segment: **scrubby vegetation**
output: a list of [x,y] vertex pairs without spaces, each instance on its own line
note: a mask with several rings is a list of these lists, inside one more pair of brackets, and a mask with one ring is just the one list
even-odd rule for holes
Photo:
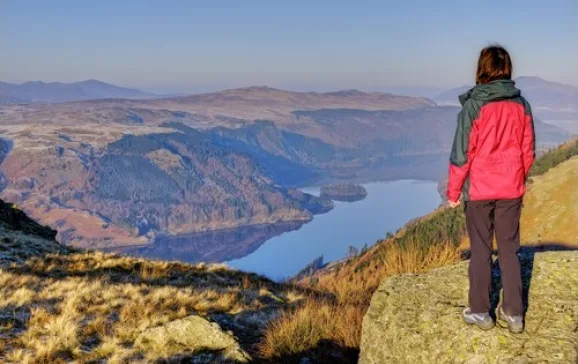
[[141,332],[193,314],[206,317],[233,331],[244,346],[249,347],[255,342],[259,327],[275,316],[280,307],[302,299],[302,294],[259,277],[230,270],[225,267],[156,262],[112,256],[99,253],[49,255],[28,260],[25,264],[0,270],[0,312],[2,344],[0,357],[5,361],[24,363],[52,363],[70,361],[84,362],[107,360],[114,362],[152,361],[183,353],[167,353],[165,348],[140,348],[135,345]]
[[542,156],[536,160],[530,172],[530,177],[544,174],[546,172],[550,169],[565,161],[574,156],[578,156],[578,139],[565,144],[565,145],[560,148],[557,148],[546,153]]
[[[451,243],[450,236],[458,236],[460,229],[460,223],[452,220],[462,214],[458,211],[443,210],[415,223],[392,238],[384,240],[358,257],[346,261],[329,270],[301,280],[298,284],[303,287],[318,290],[334,296],[336,301],[326,301],[315,298],[308,298],[307,302],[295,309],[290,310],[269,326],[260,348],[262,356],[274,362],[284,362],[284,358],[292,358],[301,355],[309,356],[322,363],[346,363],[355,362],[360,338],[362,318],[369,305],[372,294],[384,278],[393,275],[407,273],[418,273],[455,262],[462,258],[462,253],[456,241]],[[443,235],[436,228],[448,226],[455,231]],[[426,239],[431,239],[429,244],[425,244]]]

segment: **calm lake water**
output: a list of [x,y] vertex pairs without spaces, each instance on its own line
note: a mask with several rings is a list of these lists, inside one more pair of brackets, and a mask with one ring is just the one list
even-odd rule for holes
[[[158,238],[151,246],[118,249],[121,253],[165,260],[179,260],[193,263],[202,261],[207,262],[225,262],[232,267],[265,275],[278,281],[292,276],[321,255],[326,262],[345,258],[351,245],[360,249],[366,244],[370,246],[390,232],[394,232],[410,220],[429,213],[439,205],[441,200],[435,182],[401,180],[390,182],[381,182],[365,184],[368,194],[364,200],[353,202],[335,202],[335,209],[325,214],[315,216],[311,222],[304,225],[291,223],[243,227],[238,229],[189,234],[180,236]],[[319,188],[304,188],[304,192],[319,195]]]
[[[366,244],[373,245],[378,240],[384,238],[387,232],[394,232],[410,220],[428,213],[435,209],[441,201],[435,182],[404,180],[399,181],[371,183],[363,185],[369,193],[365,200],[354,202],[335,202],[335,208],[326,214],[314,216],[313,221],[294,231],[284,233],[270,239],[254,252],[242,258],[229,261],[229,265],[238,269],[256,272],[277,280],[293,276],[313,260],[322,255],[326,262],[345,258],[350,245],[360,249]],[[317,195],[320,188],[309,188],[302,191]]]

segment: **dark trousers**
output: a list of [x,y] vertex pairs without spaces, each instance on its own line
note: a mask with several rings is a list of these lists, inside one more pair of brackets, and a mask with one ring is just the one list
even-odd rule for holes
[[469,201],[465,203],[467,228],[471,243],[471,258],[469,268],[469,280],[470,284],[469,301],[471,312],[476,313],[490,312],[490,297],[492,273],[492,244],[494,233],[498,244],[498,259],[502,277],[503,295],[502,308],[507,315],[523,315],[522,283],[520,263],[518,254],[520,246],[520,233],[519,226],[522,204],[522,198],[510,200]]

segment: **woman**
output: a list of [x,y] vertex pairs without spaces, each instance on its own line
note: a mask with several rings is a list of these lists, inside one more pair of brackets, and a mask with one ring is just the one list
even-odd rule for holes
[[458,123],[450,159],[449,176],[447,195],[450,206],[456,208],[460,203],[460,194],[464,201],[466,214],[467,228],[471,244],[471,258],[469,268],[469,307],[462,313],[466,323],[475,325],[483,329],[491,329],[495,324],[489,314],[490,308],[492,239],[495,234],[498,245],[498,255],[503,287],[503,302],[497,313],[498,318],[506,322],[511,332],[520,333],[524,330],[521,269],[518,254],[520,243],[519,222],[526,181],[535,156],[535,146],[534,127],[530,105],[522,96],[512,80],[512,63],[510,55],[503,47],[496,45],[482,49],[478,62],[476,86],[459,98],[463,107],[458,116]]

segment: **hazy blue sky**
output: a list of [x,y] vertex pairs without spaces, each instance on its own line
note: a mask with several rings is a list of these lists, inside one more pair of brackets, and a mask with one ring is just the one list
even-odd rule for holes
[[394,86],[442,88],[471,82],[479,49],[491,42],[499,42],[507,46],[513,55],[517,75],[536,75],[578,86],[578,0],[538,0],[436,1],[432,0],[376,1],[251,1],[103,0],[95,1],[35,0],[0,0],[0,80],[18,82],[29,80],[74,81],[93,78],[124,85],[164,91],[176,91],[260,84],[298,88],[341,88],[382,89]]

